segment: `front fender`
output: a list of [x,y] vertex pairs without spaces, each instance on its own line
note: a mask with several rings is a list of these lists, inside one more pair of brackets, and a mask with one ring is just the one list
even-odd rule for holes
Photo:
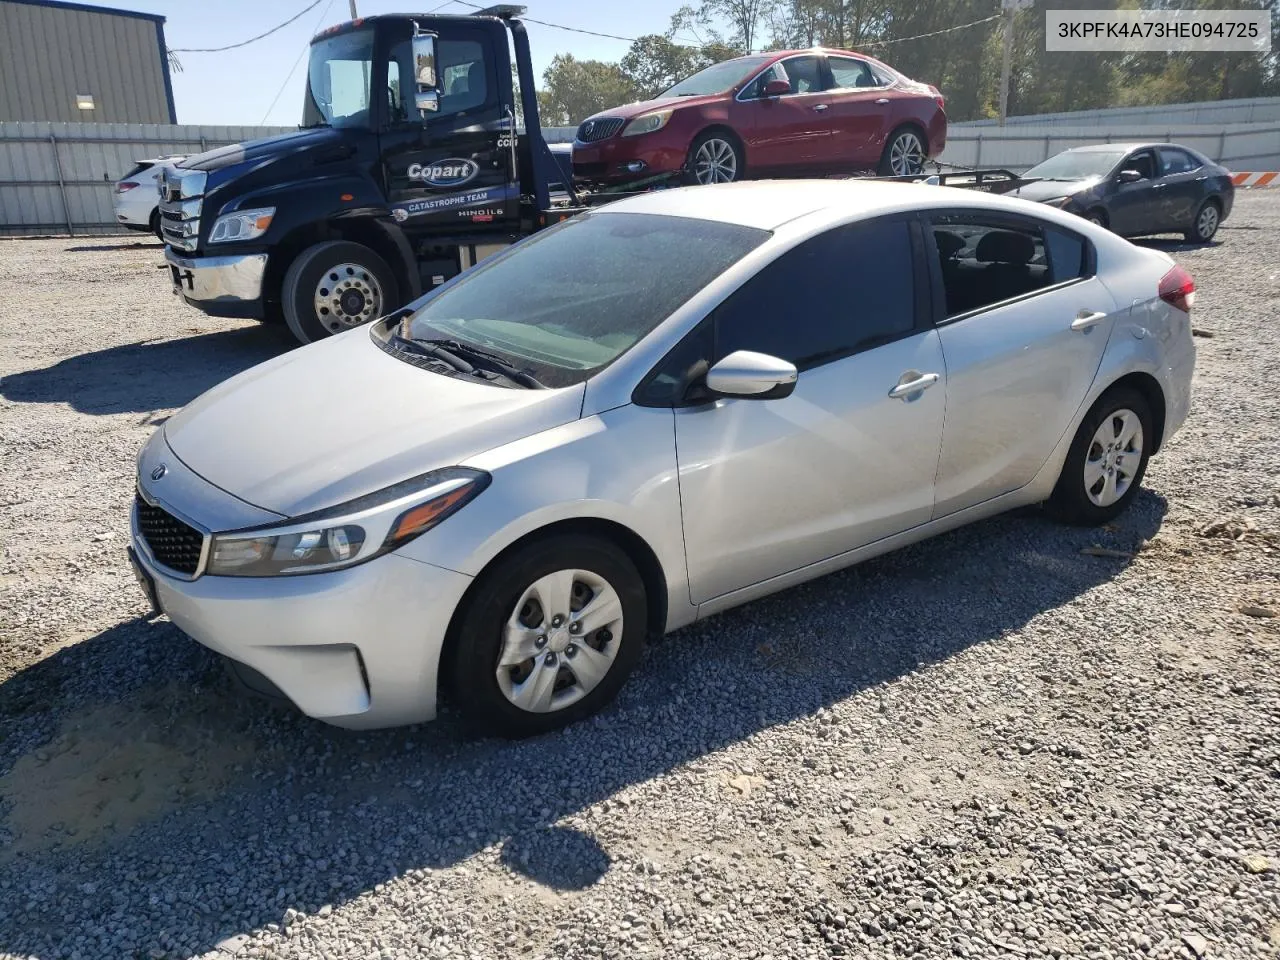
[[692,621],[697,613],[689,598],[671,410],[626,406],[568,423],[469,458],[464,465],[489,471],[493,482],[471,505],[401,550],[406,555],[475,577],[506,548],[527,535],[566,520],[603,520],[622,526],[646,543],[659,561],[668,590],[668,631]]

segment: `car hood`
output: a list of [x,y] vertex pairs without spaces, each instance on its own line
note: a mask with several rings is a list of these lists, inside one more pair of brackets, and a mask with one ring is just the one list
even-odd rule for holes
[[175,455],[199,476],[248,503],[288,517],[344,502],[436,468],[458,464],[479,453],[579,418],[585,385],[555,390],[510,389],[424,370],[383,351],[364,328],[296,350],[249,369],[206,392],[165,423],[165,438]]
[[177,164],[180,168],[210,172],[247,162],[251,162],[341,140],[341,132],[331,127],[317,127],[292,132],[272,137],[238,143],[217,148],[185,158]]
[[717,94],[715,95],[661,98],[632,103],[601,111],[587,118],[587,120],[608,117],[630,119],[653,110],[694,107],[723,100],[728,94]]
[[1065,181],[1057,180],[1044,180],[1036,181],[1014,190],[1007,195],[1033,201],[1041,201],[1074,195],[1092,188],[1100,181],[1097,177],[1078,180]]

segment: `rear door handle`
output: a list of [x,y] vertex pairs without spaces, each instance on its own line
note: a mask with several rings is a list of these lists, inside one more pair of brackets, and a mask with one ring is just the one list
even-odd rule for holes
[[875,103],[878,105],[882,105],[887,104],[890,102],[889,98],[883,98],[883,97],[876,100]]
[[821,112],[827,110],[829,105],[827,104],[818,104],[813,107],[814,111]]
[[937,383],[941,377],[936,373],[927,373],[919,376],[912,380],[900,383],[889,391],[888,396],[895,399],[906,399],[927,389]]
[[1105,311],[1100,311],[1090,312],[1083,310],[1078,313],[1076,318],[1071,324],[1072,331],[1084,331],[1089,329],[1106,319],[1108,315]]

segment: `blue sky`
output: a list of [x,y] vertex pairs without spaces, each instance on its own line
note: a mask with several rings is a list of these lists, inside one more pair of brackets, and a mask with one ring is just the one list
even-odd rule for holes
[[[196,124],[294,125],[300,118],[306,64],[297,61],[317,29],[349,19],[348,0],[322,0],[319,6],[278,32],[249,46],[228,52],[178,54],[183,70],[172,74],[178,122]],[[115,0],[79,0],[86,3],[164,15],[166,40],[170,48],[216,47],[244,40],[286,20],[308,4],[306,0]],[[643,3],[608,0],[594,3],[583,0],[527,0],[528,14],[538,19],[628,37],[664,32],[683,0],[647,0]],[[628,43],[528,24],[535,71],[539,78],[555,53],[570,53],[581,59],[619,60],[627,51]],[[456,2],[441,6],[444,0],[356,0],[360,15],[401,12],[426,13],[439,6],[442,13],[466,13],[468,8]],[[286,85],[286,79],[295,63],[299,63]]]

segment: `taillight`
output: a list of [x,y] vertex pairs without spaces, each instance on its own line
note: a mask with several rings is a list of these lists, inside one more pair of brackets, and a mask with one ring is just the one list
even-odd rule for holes
[[138,186],[139,184],[132,182],[126,182],[117,183],[116,188],[117,193],[123,193]]
[[1195,300],[1195,284],[1191,275],[1182,266],[1174,266],[1160,281],[1158,292],[1161,299],[1173,306],[1189,314]]

